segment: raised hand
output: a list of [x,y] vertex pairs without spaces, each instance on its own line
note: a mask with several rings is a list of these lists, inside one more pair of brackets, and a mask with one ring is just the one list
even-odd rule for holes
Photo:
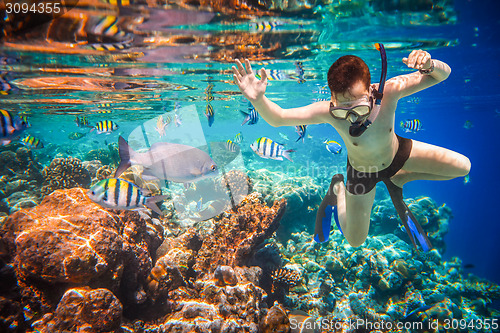
[[429,69],[431,66],[431,56],[428,52],[421,50],[413,50],[409,55],[406,59],[406,57],[402,59],[403,63],[404,63],[410,68],[419,69],[417,70],[423,69],[421,70]]
[[266,72],[264,68],[260,69],[260,73],[261,79],[257,79],[257,78],[252,70],[249,60],[245,58],[245,66],[239,61],[241,60],[235,59],[237,67],[232,66],[233,74],[234,81],[238,86],[243,95],[251,102],[255,101],[261,98],[264,94],[266,90],[267,82],[267,76]]

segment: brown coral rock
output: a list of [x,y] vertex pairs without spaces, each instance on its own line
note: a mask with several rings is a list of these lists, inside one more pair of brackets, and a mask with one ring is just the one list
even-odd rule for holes
[[119,329],[121,324],[122,310],[122,306],[120,302],[109,290],[105,289],[75,288],[67,291],[62,298],[57,307],[55,313],[45,315],[42,320],[34,323],[34,326],[37,332],[93,332],[109,332]]
[[212,235],[204,240],[202,246],[197,255],[197,262],[194,268],[202,272],[214,272],[218,266],[243,266],[247,265],[253,254],[257,246],[262,243],[265,239],[270,238],[273,233],[279,226],[279,222],[285,211],[286,205],[285,200],[278,201],[271,207],[266,207],[258,193],[252,193],[246,197],[238,208],[236,213],[232,214],[217,221]]
[[127,301],[134,303],[138,302],[136,296],[141,294],[142,286],[151,267],[150,255],[161,242],[157,239],[162,237],[161,230],[153,234],[149,231],[158,229],[146,227],[150,221],[133,211],[112,211],[104,209],[90,200],[85,194],[85,190],[80,188],[65,190],[58,190],[47,196],[39,206],[14,213],[7,219],[0,230],[0,235],[6,243],[8,249],[13,258],[13,262],[20,284],[23,288],[22,293],[38,305],[53,307],[68,285],[86,285],[106,288],[116,293],[120,290]]
[[285,311],[281,305],[276,302],[269,310],[266,315],[263,319],[260,325],[261,332],[266,333],[286,333],[290,332],[290,323],[287,315]]

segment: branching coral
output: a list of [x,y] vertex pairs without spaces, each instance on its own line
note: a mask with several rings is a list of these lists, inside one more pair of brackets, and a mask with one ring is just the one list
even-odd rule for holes
[[57,189],[64,189],[76,187],[82,187],[87,188],[90,184],[91,180],[89,172],[84,167],[79,159],[71,157],[66,158],[55,158],[51,163],[51,164],[43,169],[42,174],[44,180],[44,184],[41,189],[41,192],[46,195]]

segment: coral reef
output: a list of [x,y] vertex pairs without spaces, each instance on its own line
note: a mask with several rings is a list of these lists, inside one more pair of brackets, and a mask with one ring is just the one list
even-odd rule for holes
[[[126,180],[130,181],[142,189],[151,192],[150,196],[151,195],[159,195],[162,193],[161,188],[164,184],[164,181],[158,179],[150,180],[144,180],[141,175],[142,175],[142,167],[135,165],[128,168],[125,172],[120,175],[120,178],[126,179]],[[114,169],[110,168],[106,170],[102,170],[102,174],[97,178],[102,177],[106,178],[113,177]],[[112,175],[105,176],[108,172],[108,170],[112,172]]]
[[44,182],[40,192],[46,195],[58,189],[65,189],[77,187],[89,188],[91,182],[91,178],[89,173],[80,160],[72,157],[66,158],[55,158],[48,166],[43,169],[42,174],[44,178]]
[[[440,253],[446,252],[446,246],[444,240],[444,236],[448,233],[449,227],[449,222],[452,217],[451,209],[444,204],[440,206],[435,203],[430,197],[417,197],[419,198],[405,200],[409,208],[413,213],[422,227],[426,232],[434,248],[438,249]],[[401,223],[396,211],[390,199],[384,199],[376,202],[372,210],[370,229],[369,233],[372,235],[379,235],[389,233],[393,233],[405,241],[410,242],[406,232],[400,225]]]
[[226,216],[214,221],[214,231],[210,238],[204,240],[203,244],[197,255],[196,270],[212,272],[220,265],[239,266],[247,265],[252,258],[258,245],[268,238],[277,230],[280,220],[285,212],[286,204],[284,200],[276,201],[272,207],[262,206],[260,194],[256,193],[252,193],[244,199],[240,207],[238,207],[238,213]]
[[247,195],[252,192],[253,188],[252,182],[249,176],[244,171],[238,170],[232,170],[227,172],[223,175],[217,179],[215,186],[216,191],[225,193],[235,204],[239,204],[243,199]]
[[288,239],[292,233],[304,231],[313,232],[314,223],[317,209],[322,199],[324,193],[321,187],[315,183],[314,179],[308,176],[300,177],[295,177],[279,172],[275,172],[264,169],[248,172],[253,182],[253,189],[262,194],[267,202],[271,203],[277,200],[285,199],[287,203],[287,210],[281,222],[282,227],[277,232],[279,238]]
[[[288,209],[294,211],[294,224],[320,202],[319,188],[308,177],[292,180],[277,173],[263,171],[252,174],[253,187],[264,193],[252,192],[231,208],[217,216],[186,227],[169,217],[151,218],[144,212],[103,209],[88,199],[83,188],[56,190],[35,207],[18,211],[7,217],[0,217],[0,330],[7,332],[34,330],[47,332],[289,332],[293,323],[348,323],[363,319],[364,327],[357,327],[358,331],[371,331],[367,323],[421,322],[428,326],[436,320],[482,320],[499,317],[500,313],[491,307],[492,302],[500,298],[500,286],[470,275],[465,277],[460,260],[443,261],[441,254],[445,247],[442,242],[452,211],[444,205],[439,206],[428,197],[406,200],[437,247],[426,253],[416,252],[399,228],[391,202],[382,197],[374,207],[371,234],[361,248],[351,248],[339,231],[332,231],[329,243],[316,244],[308,231],[292,233],[288,240],[274,237]],[[229,178],[219,179],[219,191],[226,191],[228,182],[250,184],[247,176],[240,172],[231,172]],[[1,186],[15,192],[11,195],[27,194],[22,178],[12,182],[0,179]],[[99,161],[84,163],[94,179],[103,167]],[[125,176],[135,178],[139,171],[132,169]],[[306,195],[311,188],[316,190],[314,199]],[[348,328],[340,328],[337,332],[353,332]]]
[[122,306],[119,300],[107,289],[92,289],[85,287],[83,288],[74,288],[66,291],[58,304],[54,313],[48,313],[40,320],[33,323],[32,327],[39,332],[61,332],[74,331],[77,327],[79,332],[104,332],[115,331],[119,329],[121,325],[122,313]]
[[88,161],[97,160],[101,161],[102,165],[108,165],[117,166],[120,160],[118,148],[117,143],[112,143],[107,145],[107,149],[103,148],[95,149],[91,150],[85,154],[84,160]]
[[38,189],[43,179],[41,172],[42,167],[39,163],[37,158],[33,155],[32,151],[23,147],[19,147],[15,151],[7,150],[0,152],[0,172],[2,175],[0,178],[0,211],[8,213],[12,213],[23,208],[32,207],[36,205],[40,201],[40,197]]
[[0,235],[7,248],[21,288],[20,293],[34,311],[47,313],[53,310],[69,286],[88,286],[94,288],[105,288],[125,301],[125,307],[138,306],[143,300],[143,286],[151,268],[153,254],[162,241],[162,228],[144,215],[131,211],[122,211],[118,213],[106,210],[88,199],[83,189],[76,188],[67,190],[58,190],[45,197],[39,206],[14,213],[4,222],[0,231]]
[[279,303],[268,309],[265,301],[266,293],[259,285],[263,269],[248,266],[264,243],[278,227],[286,206],[284,201],[278,201],[271,207],[267,207],[258,192],[247,196],[233,213],[229,212],[175,235],[168,233],[162,244],[163,230],[158,221],[138,212],[106,210],[87,199],[82,188],[55,190],[36,207],[16,212],[7,218],[1,226],[0,232],[3,257],[12,269],[1,273],[2,281],[16,281],[19,288],[0,289],[0,297],[13,306],[0,309],[0,323],[8,323],[6,333],[29,327],[41,332],[69,331],[112,332],[134,332],[142,330],[152,332],[191,332],[195,331],[246,332],[288,332],[289,324],[285,309]]
[[[414,252],[411,245],[401,240],[393,234],[369,237],[362,247],[353,248],[348,245],[339,231],[331,233],[331,241],[322,245],[311,242],[311,236],[305,232],[294,234],[285,246],[279,244],[282,250],[283,259],[291,265],[302,267],[307,275],[306,291],[292,288],[283,302],[285,306],[306,311],[315,318],[329,322],[354,322],[359,319],[365,322],[377,323],[386,322],[394,325],[398,322],[414,319],[428,325],[434,320],[454,319],[467,321],[497,317],[500,313],[487,306],[494,300],[500,298],[500,287],[490,282],[471,277],[464,277],[460,271],[462,264],[455,259],[451,262],[444,262],[436,248],[425,254]],[[442,216],[447,217],[448,211]],[[408,319],[410,315],[416,317]]]

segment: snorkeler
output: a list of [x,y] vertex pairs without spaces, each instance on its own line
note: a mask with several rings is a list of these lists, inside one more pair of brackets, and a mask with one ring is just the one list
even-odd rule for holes
[[267,76],[264,67],[260,71],[261,80],[257,79],[251,67],[249,60],[245,58],[245,67],[238,59],[232,68],[234,80],[242,93],[269,124],[276,127],[327,123],[333,126],[343,139],[348,153],[346,182],[342,174],[334,175],[328,190],[317,211],[314,240],[318,242],[328,242],[332,214],[339,228],[351,246],[357,247],[363,244],[368,234],[371,211],[375,196],[376,184],[381,181],[385,183],[397,211],[414,246],[418,242],[425,252],[433,247],[414,216],[403,201],[402,188],[405,183],[415,180],[447,180],[468,175],[471,163],[468,158],[451,150],[398,136],[394,133],[395,115],[398,100],[434,85],[446,79],[452,71],[448,65],[431,57],[427,51],[415,50],[402,60],[408,67],[418,70],[409,74],[401,75],[385,81],[386,66],[385,51],[382,44],[376,44],[381,54],[383,66],[380,84],[372,84],[368,66],[359,57],[351,55],[341,56],[328,70],[328,84],[331,91],[331,100],[318,102],[301,107],[284,109],[266,97]]

